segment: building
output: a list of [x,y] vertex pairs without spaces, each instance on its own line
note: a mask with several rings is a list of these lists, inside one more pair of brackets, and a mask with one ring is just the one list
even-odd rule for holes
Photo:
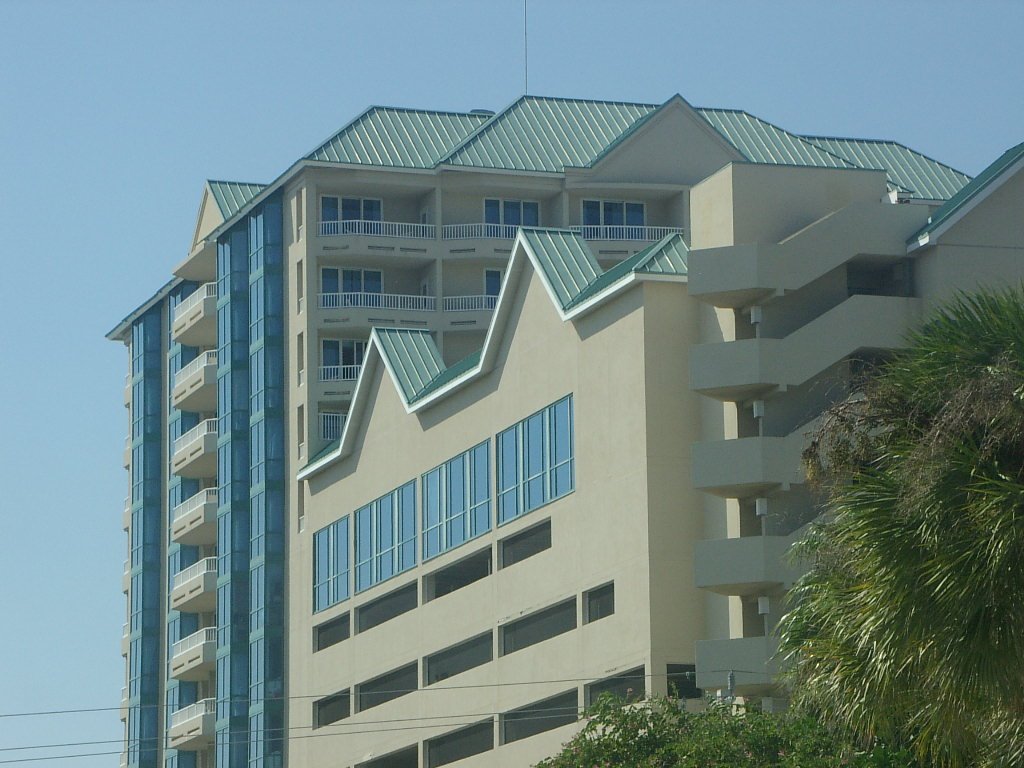
[[779,556],[816,512],[800,473],[800,447],[821,408],[845,394],[859,362],[895,348],[932,303],[973,284],[1021,279],[1024,147],[1015,148],[975,179],[894,142],[798,136],[741,111],[693,108],[677,95],[660,105],[524,97],[497,114],[371,108],[267,185],[212,181],[205,185],[191,250],[168,283],[109,332],[128,347],[125,529],[127,533],[123,765],[174,767],[320,765],[362,766],[527,765],[552,752],[575,731],[578,711],[602,691],[697,694],[735,684],[736,693],[776,701],[772,631],[793,574]]

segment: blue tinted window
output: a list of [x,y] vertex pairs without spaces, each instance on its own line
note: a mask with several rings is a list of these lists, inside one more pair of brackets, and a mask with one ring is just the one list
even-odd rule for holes
[[522,226],[539,226],[539,204],[535,202],[526,202],[524,201],[522,205]]
[[313,538],[314,550],[313,575],[314,611],[319,611],[344,600],[349,597],[349,520],[347,516],[315,533]]
[[339,208],[337,197],[321,197],[321,221],[338,221]]
[[601,223],[601,206],[599,201],[593,200],[583,200],[583,219],[582,224],[586,226],[599,226]]
[[376,199],[363,199],[363,211],[362,216],[364,220],[371,221],[381,221],[381,201]]
[[641,203],[625,203],[625,224],[632,226],[645,226],[645,206]]
[[490,529],[489,443],[485,442],[424,474],[421,479],[423,502],[423,558],[428,558],[449,550]]
[[485,199],[484,203],[485,223],[494,224],[501,224],[500,216],[501,217],[500,201],[496,199]]
[[357,220],[362,218],[362,211],[361,200],[357,198],[342,198],[342,220],[346,221],[351,220]]
[[502,274],[500,270],[485,270],[485,294],[488,296],[497,296],[500,291]]
[[416,536],[415,493],[415,482],[410,482],[355,512],[356,540],[355,552],[356,572],[356,591],[362,591],[403,571],[414,566],[416,562],[415,541]]
[[622,225],[624,222],[624,217],[623,202],[604,201],[603,206],[603,224],[609,226]]

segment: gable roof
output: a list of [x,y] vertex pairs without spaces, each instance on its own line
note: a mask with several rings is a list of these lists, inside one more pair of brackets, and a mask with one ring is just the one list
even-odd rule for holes
[[451,392],[493,369],[502,337],[511,315],[511,305],[527,261],[534,268],[563,321],[575,318],[600,305],[641,278],[685,281],[687,249],[680,234],[669,235],[604,273],[581,237],[569,230],[519,229],[493,315],[482,348],[450,366],[445,367],[434,339],[428,330],[373,327],[349,412],[340,438],[316,453],[299,472],[298,479],[306,478],[353,451],[356,426],[370,407],[369,381],[378,363],[382,363],[389,374],[408,414],[427,407]]
[[728,141],[751,162],[757,163],[842,168],[856,167],[849,162],[816,146],[796,135],[741,110],[709,108],[696,108],[698,112]]
[[1006,151],[969,183],[964,186],[942,206],[933,213],[924,227],[907,240],[910,251],[927,244],[955,223],[973,207],[1024,166],[1024,141]]
[[328,162],[422,169],[432,168],[457,145],[492,117],[490,113],[468,113],[372,106],[313,151],[304,159]]
[[268,186],[264,184],[213,180],[209,179],[207,183],[221,213],[225,220],[229,219]]
[[812,136],[803,136],[805,140],[862,168],[885,170],[892,185],[907,192],[914,198],[930,200],[945,200],[951,198],[970,181],[970,176],[895,141],[868,139]]

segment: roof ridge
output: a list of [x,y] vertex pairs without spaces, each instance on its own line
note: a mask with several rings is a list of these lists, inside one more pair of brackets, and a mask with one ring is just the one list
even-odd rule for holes
[[267,183],[255,182],[249,182],[237,181],[222,179],[207,179],[206,182],[210,184],[232,184],[263,187],[269,186]]
[[478,136],[492,124],[514,107],[528,97],[525,94],[518,97],[513,101],[501,109],[497,110],[459,142],[445,155],[439,159],[434,165],[435,168],[445,163]]
[[589,98],[578,98],[558,96],[544,96],[533,94],[525,94],[519,99],[531,99],[551,101],[574,102],[596,104],[610,104],[628,106],[634,106],[656,108],[662,104],[633,101]]
[[468,111],[448,110],[382,105],[376,104],[367,108],[366,113],[375,110],[383,110],[423,114],[431,114],[452,115],[489,118],[491,114],[480,112]]
[[847,136],[834,136],[806,134],[800,136],[809,140],[817,139],[843,141],[852,141],[870,143],[882,143],[895,145],[921,156],[929,161],[962,175],[969,179],[973,178],[971,175],[956,168],[900,141],[893,139],[886,139],[866,138]]

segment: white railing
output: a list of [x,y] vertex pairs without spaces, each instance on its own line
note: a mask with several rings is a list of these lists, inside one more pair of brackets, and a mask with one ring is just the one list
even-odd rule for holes
[[208,557],[197,562],[180,571],[173,576],[172,589],[176,589],[192,579],[200,577],[208,573],[216,573],[217,569],[217,557]]
[[321,309],[333,309],[353,307],[377,308],[395,310],[422,311],[434,311],[436,307],[436,299],[432,296],[362,292],[345,292],[341,293],[319,293],[319,305]]
[[218,502],[218,490],[215,488],[207,488],[200,491],[174,507],[172,514],[172,521],[176,521],[208,503],[213,503],[215,506]]
[[497,296],[489,295],[472,295],[470,296],[464,296],[444,297],[443,302],[443,307],[444,311],[469,311],[492,310],[496,307]]
[[338,365],[334,366],[320,366],[320,381],[354,381],[358,378],[361,365]]
[[174,374],[174,385],[178,386],[190,377],[199,372],[207,365],[211,365],[215,367],[217,364],[217,350],[209,350],[200,354]]
[[187,706],[172,713],[171,716],[171,727],[179,726],[192,719],[198,717],[215,714],[216,708],[216,703],[214,698],[208,698]]
[[671,234],[681,234],[685,231],[679,227],[663,227],[628,225],[586,225],[569,227],[571,230],[579,234],[586,240],[633,240],[654,241]]
[[172,657],[189,651],[206,643],[216,643],[217,637],[217,631],[216,627],[206,627],[174,643],[172,647]]
[[129,628],[129,624],[127,623],[123,623],[122,637],[127,637],[130,633]]
[[359,235],[381,237],[397,237],[419,239],[434,239],[436,230],[435,225],[398,222],[359,220],[347,220],[343,221],[320,221],[320,236]]
[[444,225],[442,229],[442,238],[447,239],[468,239],[479,238],[514,239],[518,229],[518,225],[506,225],[486,223],[471,223],[469,224],[452,224]]
[[321,439],[330,441],[339,439],[341,435],[346,419],[346,414],[325,412],[319,414],[320,435]]
[[175,307],[173,317],[173,322],[177,322],[186,314],[195,307],[203,302],[206,298],[210,297],[215,299],[217,296],[217,285],[213,282],[204,284]]
[[202,439],[209,434],[216,435],[218,430],[217,419],[207,419],[185,433],[175,440],[172,447],[172,452],[175,454],[183,450],[193,443]]

